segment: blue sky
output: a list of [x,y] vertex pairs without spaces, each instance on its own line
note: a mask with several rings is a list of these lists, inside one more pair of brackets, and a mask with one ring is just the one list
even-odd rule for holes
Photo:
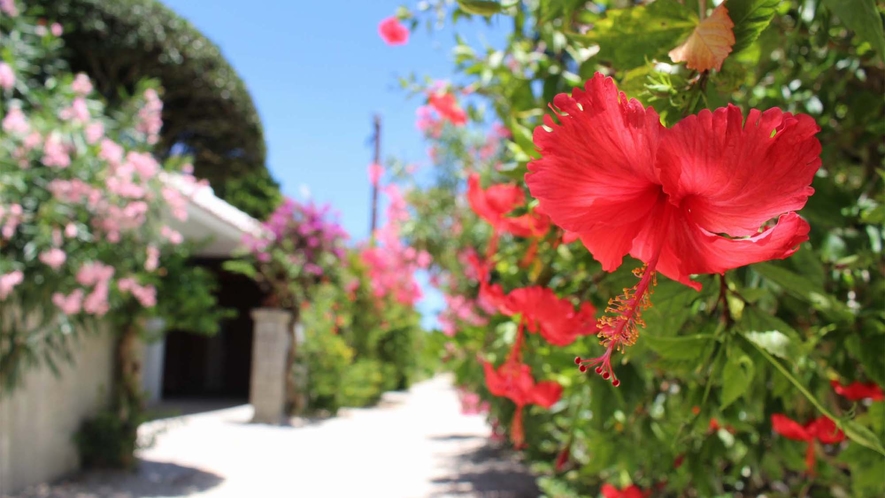
[[[215,43],[247,84],[263,122],[268,149],[268,167],[287,195],[302,199],[305,189],[319,203],[329,202],[342,213],[341,220],[354,241],[368,238],[370,189],[366,171],[373,155],[370,143],[372,115],[382,115],[382,158],[395,156],[411,162],[426,161],[426,146],[415,126],[415,110],[422,102],[408,98],[396,80],[413,72],[419,77],[452,78],[454,35],[449,28],[428,33],[423,26],[411,36],[408,45],[389,47],[380,38],[376,29],[380,20],[393,14],[401,3],[413,7],[417,2],[382,0],[326,0],[319,2],[272,0],[245,2],[238,0],[162,0]],[[500,31],[477,20],[459,27],[460,33],[474,46],[500,41]],[[432,325],[432,312],[442,308],[441,298],[428,290],[428,298],[418,306],[426,316],[425,325]]]

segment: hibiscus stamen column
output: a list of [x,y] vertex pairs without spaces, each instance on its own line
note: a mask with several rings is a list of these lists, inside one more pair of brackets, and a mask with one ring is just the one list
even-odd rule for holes
[[597,367],[593,370],[604,379],[610,380],[615,387],[619,386],[620,382],[615,375],[611,363],[611,356],[616,351],[623,352],[624,348],[634,345],[639,335],[639,327],[646,326],[641,317],[642,311],[651,305],[650,296],[652,292],[652,288],[656,283],[655,267],[660,251],[658,252],[649,264],[633,270],[633,274],[641,279],[633,288],[625,288],[622,295],[609,300],[605,315],[598,320],[600,344],[606,347],[606,351],[600,357],[589,359],[575,358],[581,372],[586,372],[589,368]]

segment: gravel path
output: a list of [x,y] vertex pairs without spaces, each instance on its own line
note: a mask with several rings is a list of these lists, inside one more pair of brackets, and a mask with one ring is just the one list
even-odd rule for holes
[[408,393],[386,393],[381,403],[374,408],[342,410],[338,417],[321,421],[308,421],[297,427],[250,424],[251,410],[249,405],[153,422],[142,426],[143,435],[157,434],[156,445],[139,453],[142,463],[137,473],[90,473],[50,486],[38,486],[12,498],[55,498],[218,497],[393,498],[430,497],[531,498],[540,495],[533,480],[513,454],[488,442],[489,428],[482,416],[463,416],[449,376],[442,376],[415,385]]

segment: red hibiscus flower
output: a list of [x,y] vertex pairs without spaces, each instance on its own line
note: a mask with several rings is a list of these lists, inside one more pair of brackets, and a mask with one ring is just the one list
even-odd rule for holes
[[448,120],[455,126],[462,126],[466,124],[467,120],[467,115],[465,111],[461,109],[453,95],[445,91],[432,91],[428,97],[428,104],[439,113],[442,118]]
[[532,404],[538,405],[548,409],[560,399],[562,392],[562,386],[554,381],[544,381],[536,384],[532,376],[530,367],[519,362],[517,358],[512,356],[496,371],[489,362],[483,362],[486,384],[491,394],[509,399],[515,403],[517,407],[511,427],[511,439],[518,448],[524,445],[524,434],[522,422],[522,413],[524,406]]
[[651,491],[643,491],[638,487],[634,485],[631,485],[620,490],[609,484],[604,484],[601,489],[601,492],[605,498],[647,498],[651,493]]
[[532,286],[524,288],[519,288],[509,292],[500,307],[501,312],[508,315],[521,314],[521,325],[525,324],[530,332],[537,332],[549,343],[556,346],[566,346],[573,343],[578,336],[593,334],[597,332],[595,321],[596,309],[592,304],[585,302],[576,310],[569,300],[559,298],[551,289],[538,286]]
[[872,382],[868,383],[861,383],[856,381],[848,385],[843,386],[839,382],[834,380],[830,382],[836,393],[852,401],[857,401],[869,398],[873,401],[880,401],[885,400],[885,394],[881,388],[876,384]]
[[381,37],[387,44],[393,46],[406,44],[409,37],[409,30],[399,22],[398,18],[394,16],[382,20],[379,24],[378,30]]
[[492,239],[489,244],[488,256],[496,252],[498,234],[503,231],[519,237],[531,237],[543,235],[549,229],[549,219],[546,215],[536,212],[514,217],[507,217],[508,213],[525,204],[525,196],[521,188],[515,185],[494,185],[484,190],[480,185],[479,174],[473,173],[468,178],[468,188],[467,197],[473,211],[480,217],[492,225],[493,229]]
[[815,458],[814,440],[817,440],[825,444],[833,444],[843,441],[845,436],[832,420],[826,417],[820,417],[809,422],[803,426],[782,414],[774,414],[771,418],[773,431],[789,439],[806,442],[807,446],[805,462],[809,473],[814,474]]
[[553,99],[558,123],[549,115],[534,132],[534,141],[542,157],[529,163],[526,182],[543,209],[558,226],[576,234],[607,272],[617,269],[626,253],[646,263],[639,283],[615,301],[609,311],[616,316],[600,319],[600,336],[608,351],[602,357],[580,362],[615,380],[610,363],[610,354],[636,342],[641,310],[649,305],[648,296],[656,271],[698,290],[701,285],[689,279],[691,274],[718,274],[748,264],[788,257],[808,238],[809,225],[796,214],[813,192],[810,184],[821,163],[819,156],[822,147],[814,135],[820,130],[811,116],[786,113],[778,109],[751,110],[745,118],[739,108],[731,106],[687,117],[669,129],[662,126],[656,112],[618,92],[612,79],[597,74],[571,95],[561,94]]

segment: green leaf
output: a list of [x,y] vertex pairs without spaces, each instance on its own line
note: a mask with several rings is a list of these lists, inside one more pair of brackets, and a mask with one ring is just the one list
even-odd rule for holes
[[804,275],[801,275],[779,265],[771,263],[761,263],[751,267],[759,274],[778,285],[791,294],[809,303],[814,304],[816,308],[823,310],[829,309],[833,307],[832,299],[828,296],[820,283]]
[[501,4],[495,1],[487,0],[458,0],[458,3],[461,9],[471,14],[489,16],[499,13],[502,8]]
[[735,44],[732,49],[732,56],[750,46],[759,36],[770,23],[778,7],[779,0],[727,0],[725,4],[730,18],[734,23]]
[[660,337],[647,334],[642,337],[648,346],[662,357],[669,360],[697,360],[701,358],[701,354],[713,338],[713,336],[708,334],[699,334],[690,336],[674,337]]
[[675,0],[657,0],[651,4],[609,11],[605,19],[598,21],[592,30],[583,35],[572,33],[571,38],[590,44],[599,44],[600,51],[597,57],[608,60],[619,70],[627,70],[644,65],[647,59],[657,58],[663,60],[667,53],[689,35],[699,22],[695,13]]
[[861,40],[869,42],[881,60],[885,60],[885,35],[883,31],[882,20],[879,14],[874,0],[824,0],[824,4],[856,34]]
[[755,369],[751,359],[745,354],[730,356],[723,369],[722,376],[723,387],[721,393],[721,403],[720,408],[723,409],[730,405],[746,392],[752,382]]
[[860,424],[854,420],[841,420],[840,427],[850,439],[859,443],[866,447],[874,450],[885,455],[885,448],[881,443],[877,435],[868,428]]
[[700,295],[697,291],[676,282],[667,280],[658,285],[651,296],[652,306],[643,312],[643,318],[646,324],[645,329],[658,336],[675,336],[682,328],[685,323],[692,315],[692,304]]
[[224,262],[222,266],[224,270],[243,275],[251,279],[255,279],[257,273],[253,264],[243,260],[230,260]]
[[885,456],[885,447],[883,447],[877,436],[868,429],[853,421],[846,421],[837,417],[815,397],[810,392],[807,387],[794,376],[775,358],[763,348],[741,335],[770,363],[785,377],[790,381],[803,396],[824,415],[835,421],[838,427],[843,430],[848,438]]
[[792,342],[788,336],[781,332],[773,329],[772,331],[758,332],[753,331],[744,333],[746,338],[758,346],[764,349],[773,355],[791,361],[795,361],[801,354],[799,348]]

